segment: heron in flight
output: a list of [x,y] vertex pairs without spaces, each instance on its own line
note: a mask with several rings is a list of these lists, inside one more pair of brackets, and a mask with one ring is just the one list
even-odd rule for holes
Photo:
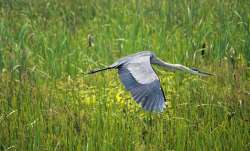
[[152,64],[158,65],[168,70],[173,71],[185,71],[194,74],[202,76],[209,76],[213,74],[202,71],[195,68],[189,68],[180,64],[173,64],[165,62],[158,58],[156,56],[153,52],[149,51],[142,51],[122,58],[118,60],[106,68],[94,70],[89,72],[88,74],[92,74],[98,72],[111,69],[118,69],[119,76],[121,81],[125,86],[126,90],[130,91],[135,101],[142,106],[144,110],[149,111],[158,112],[162,112],[166,105],[166,99],[158,77],[154,71],[151,65]]

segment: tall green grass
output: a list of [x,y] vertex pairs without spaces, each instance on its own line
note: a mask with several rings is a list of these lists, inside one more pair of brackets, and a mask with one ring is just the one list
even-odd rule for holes
[[[0,150],[167,150],[250,150],[250,68],[250,13],[248,0],[235,1],[227,0],[196,0],[174,1],[134,0],[126,1],[98,0],[94,1],[86,0],[0,0]],[[109,71],[91,76],[86,76],[82,74],[93,68],[99,68],[109,64],[121,57],[141,50],[151,50],[164,60],[174,63],[180,63],[190,66],[194,66],[215,73],[215,77],[204,78],[182,73],[172,73],[163,71],[155,66],[170,105],[163,113],[158,114],[145,112],[138,106],[121,84],[115,71]],[[90,33],[94,38],[94,46],[88,47],[88,37]]]

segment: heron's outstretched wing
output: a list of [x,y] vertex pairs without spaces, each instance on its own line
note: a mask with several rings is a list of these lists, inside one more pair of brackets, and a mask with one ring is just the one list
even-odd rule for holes
[[119,75],[122,82],[125,85],[126,89],[130,91],[133,97],[136,101],[138,103],[146,110],[149,111],[162,112],[165,107],[165,98],[163,90],[161,88],[159,79],[154,71],[151,66],[150,61],[150,57],[148,56],[142,56],[142,57],[134,59],[132,59],[122,65],[118,68]]

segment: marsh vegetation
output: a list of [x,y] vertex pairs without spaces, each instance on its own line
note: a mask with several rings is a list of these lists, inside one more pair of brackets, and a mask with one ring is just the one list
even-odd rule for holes
[[[177,1],[131,0],[127,1],[117,0],[46,0],[42,1],[34,0],[0,0],[0,150],[94,150],[214,150],[250,150],[250,32],[250,0],[191,0]],[[169,62],[182,64],[201,68],[216,74],[216,77],[201,77],[178,72],[172,73],[154,67],[159,76],[169,104],[168,108],[163,113],[157,114],[143,111],[131,97],[120,82],[116,71],[110,71],[86,77],[82,74],[92,69],[102,67],[123,56],[136,52],[142,50],[152,50],[163,59]]]

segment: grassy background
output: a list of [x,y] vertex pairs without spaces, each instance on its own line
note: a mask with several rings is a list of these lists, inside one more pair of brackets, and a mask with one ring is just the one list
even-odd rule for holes
[[[169,0],[165,1],[145,0],[131,0],[127,1],[117,0],[42,0],[0,0],[0,150],[126,150],[250,150],[250,36],[250,0]],[[183,73],[173,73],[162,71],[159,67],[155,67],[170,105],[162,114],[154,114],[145,112],[134,102],[129,94],[120,83],[116,71],[110,71],[90,76],[84,76],[80,74],[94,68],[98,68],[111,63],[118,58],[145,49],[152,50],[164,60],[174,63],[181,63],[188,66],[193,66],[218,74],[214,77],[204,78]],[[94,46],[88,47],[88,34],[94,36]]]

